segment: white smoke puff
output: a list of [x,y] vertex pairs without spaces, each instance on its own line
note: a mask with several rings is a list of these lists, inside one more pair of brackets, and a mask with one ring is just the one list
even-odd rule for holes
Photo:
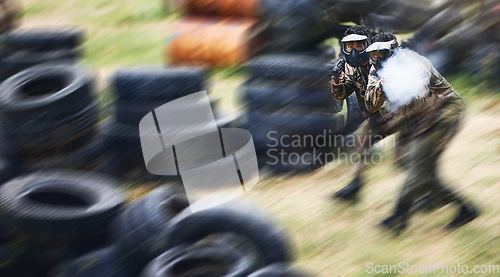
[[429,84],[430,80],[429,71],[425,64],[425,59],[414,52],[403,49],[396,51],[394,55],[389,58],[383,65],[382,69],[378,73],[379,77],[384,80],[382,87],[387,97],[390,104],[390,109],[394,110],[400,107],[411,103],[415,98],[424,97],[428,91]]

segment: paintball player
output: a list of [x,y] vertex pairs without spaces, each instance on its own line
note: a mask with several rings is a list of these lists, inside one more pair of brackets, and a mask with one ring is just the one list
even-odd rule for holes
[[340,82],[336,82],[336,78],[332,75],[330,86],[332,95],[337,101],[342,101],[355,91],[358,102],[360,105],[360,109],[365,118],[371,114],[363,108],[365,91],[368,81],[368,75],[370,67],[370,59],[369,54],[365,51],[370,43],[370,32],[364,25],[357,25],[347,28],[341,41],[342,51],[345,55],[345,59],[347,63],[340,75]]
[[[381,114],[386,122],[393,129],[404,133],[408,141],[408,157],[407,178],[401,190],[393,215],[381,222],[381,226],[394,231],[398,234],[406,228],[409,218],[410,207],[414,204],[415,200],[429,193],[433,202],[438,205],[452,203],[458,206],[459,210],[454,219],[448,224],[446,228],[457,228],[475,219],[478,215],[477,209],[443,185],[437,174],[438,159],[451,139],[459,129],[465,113],[465,105],[464,101],[441,74],[433,66],[429,60],[410,50],[399,48],[396,37],[389,33],[380,33],[373,37],[372,44],[365,50],[369,53],[373,65],[370,70],[365,100],[365,108],[373,113],[377,112]],[[388,67],[387,60],[401,55],[410,56],[418,66],[416,72],[422,73],[423,79],[422,86],[415,84],[419,91],[411,100],[398,106],[395,113],[393,103],[387,93],[391,80],[389,76],[382,72],[384,66]],[[408,62],[397,66],[402,66],[401,70],[407,70]],[[393,110],[386,114],[387,110]]]
[[[367,149],[377,141],[383,138],[391,132],[383,134],[379,131],[384,128],[374,128],[373,125],[380,125],[381,119],[379,115],[369,112],[365,107],[365,93],[368,82],[368,75],[370,67],[370,58],[366,50],[369,44],[370,36],[370,32],[365,26],[359,25],[349,27],[345,32],[341,41],[342,51],[345,55],[346,64],[341,73],[337,72],[337,77],[334,71],[331,77],[330,86],[331,94],[335,100],[341,101],[347,98],[354,91],[362,114],[365,119],[371,118],[365,121],[358,129],[355,133],[355,141],[356,149],[363,157],[365,153],[362,149]],[[335,198],[346,200],[357,200],[357,195],[363,184],[362,175],[367,165],[364,162],[360,162],[357,167],[354,180],[345,187],[334,194]],[[343,63],[338,63],[335,67],[344,67]]]

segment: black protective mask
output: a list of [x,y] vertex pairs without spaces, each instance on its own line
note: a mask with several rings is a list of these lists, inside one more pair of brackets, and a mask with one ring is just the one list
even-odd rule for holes
[[365,50],[359,51],[356,49],[352,49],[349,54],[345,54],[345,58],[347,63],[353,67],[360,67],[367,63],[370,57],[368,53]]

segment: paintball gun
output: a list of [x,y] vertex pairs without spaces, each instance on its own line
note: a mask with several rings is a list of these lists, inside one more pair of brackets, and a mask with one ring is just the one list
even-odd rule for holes
[[343,59],[339,59],[332,67],[330,71],[330,74],[333,78],[336,84],[339,84],[340,82],[340,77],[342,72],[343,74],[345,67],[345,60]]

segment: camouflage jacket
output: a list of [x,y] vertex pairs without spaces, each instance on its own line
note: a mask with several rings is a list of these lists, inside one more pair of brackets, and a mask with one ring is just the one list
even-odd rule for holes
[[367,87],[368,81],[368,74],[370,66],[369,64],[363,67],[353,67],[346,63],[344,72],[345,80],[342,85],[338,86],[334,86],[330,81],[330,91],[334,99],[338,101],[341,101],[345,99],[352,93],[355,91],[358,104],[361,112],[365,118],[369,117],[371,113],[365,108],[365,92]]
[[385,128],[393,130],[398,130],[405,125],[411,130],[412,136],[416,136],[427,130],[436,124],[439,120],[448,120],[453,121],[457,114],[464,114],[465,106],[463,99],[455,91],[449,83],[433,66],[429,60],[412,51],[404,49],[398,51],[407,51],[408,54],[415,55],[422,64],[422,69],[428,78],[426,87],[422,97],[414,98],[410,103],[397,108],[397,110],[391,110],[391,104],[388,100],[380,84],[380,79],[377,73],[377,70],[373,65],[370,70],[365,100],[365,106],[368,111],[380,113],[386,124]]

